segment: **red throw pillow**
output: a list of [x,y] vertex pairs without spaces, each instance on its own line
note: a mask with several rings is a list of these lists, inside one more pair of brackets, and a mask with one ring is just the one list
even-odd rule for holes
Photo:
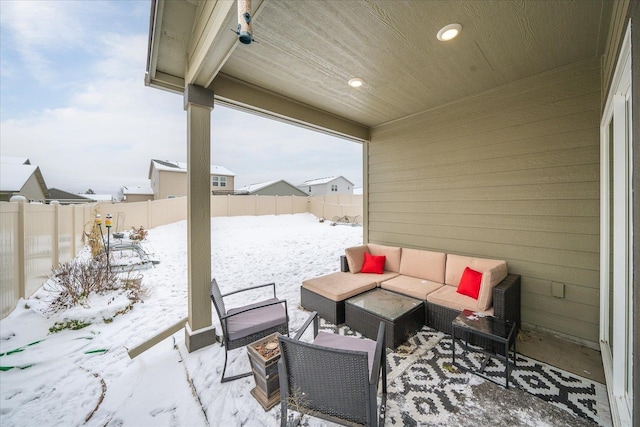
[[386,258],[385,256],[375,256],[365,252],[364,255],[364,262],[360,272],[363,273],[371,273],[382,274],[384,270],[384,266]]
[[457,290],[458,293],[469,296],[477,300],[479,295],[481,282],[482,278],[482,273],[471,269],[468,267],[466,267],[460,280]]

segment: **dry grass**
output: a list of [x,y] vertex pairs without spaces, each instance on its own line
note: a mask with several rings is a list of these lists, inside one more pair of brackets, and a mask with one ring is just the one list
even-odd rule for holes
[[[91,220],[84,225],[84,230],[82,238],[82,242],[86,245],[90,246],[92,255],[94,258],[101,254],[105,252],[105,246],[100,227],[96,224],[94,220]],[[95,218],[98,210],[93,210],[93,217]],[[87,232],[86,230],[89,225],[91,231]]]

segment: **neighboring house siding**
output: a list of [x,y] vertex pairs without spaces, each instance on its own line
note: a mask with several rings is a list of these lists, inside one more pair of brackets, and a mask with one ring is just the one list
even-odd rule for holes
[[176,196],[178,197],[187,195],[187,172],[174,172],[161,170],[157,172],[159,176],[158,180],[159,182],[160,200],[171,196]]
[[33,173],[26,182],[19,193],[19,194],[24,196],[28,200],[38,201],[45,202],[47,196],[44,192],[37,178],[37,173]]
[[[522,321],[593,342],[598,342],[599,305],[599,178],[600,60],[593,59],[512,83],[455,103],[373,129],[368,149],[367,177],[368,189],[368,241],[507,260],[510,272],[522,275]],[[564,298],[556,298],[551,295],[552,284],[565,284]]]
[[342,177],[338,177],[326,183],[311,185],[306,185],[302,184],[298,187],[307,194],[313,196],[336,194],[353,194],[353,184],[344,178]]
[[154,200],[154,196],[152,195],[138,194],[130,194],[126,195],[126,202],[128,203],[143,202],[145,201]]
[[[326,194],[337,194],[335,193],[344,194],[353,194],[353,184],[341,177],[340,177],[335,180],[327,184],[326,189]],[[335,190],[334,188],[335,185]]]
[[[211,175],[210,179],[211,191],[218,193],[225,193],[223,192],[234,193],[234,176]],[[219,178],[224,177],[226,180],[226,186],[213,186],[213,178],[214,176]]]
[[149,175],[150,183],[151,187],[155,198],[158,199],[163,198],[160,196],[160,192],[159,171],[154,167],[152,167],[151,170],[150,177]]
[[[156,168],[153,160],[149,177],[154,196],[154,199],[164,199],[170,197],[179,197],[186,196],[188,191],[188,173],[183,165],[179,168],[165,170],[165,167]],[[229,193],[233,194],[235,185],[233,176],[217,174],[211,174],[209,178],[210,192],[223,193]],[[220,184],[222,178],[224,178],[225,186],[213,186],[213,176],[218,177],[218,184]],[[215,167],[219,170],[221,168]]]

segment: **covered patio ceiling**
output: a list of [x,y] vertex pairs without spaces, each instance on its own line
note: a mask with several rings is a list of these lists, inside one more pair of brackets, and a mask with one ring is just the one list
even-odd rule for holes
[[[284,119],[356,140],[367,140],[370,128],[458,100],[568,64],[602,55],[608,36],[611,2],[558,0],[538,1],[369,1],[365,0],[327,1],[252,0],[254,44],[241,45],[234,31],[237,25],[237,5],[235,1],[153,0],[146,84],[181,93],[188,83],[214,90],[216,102]],[[447,43],[435,38],[439,28],[451,23],[462,24],[462,33]],[[356,76],[366,82],[358,89],[351,88],[346,82]]]

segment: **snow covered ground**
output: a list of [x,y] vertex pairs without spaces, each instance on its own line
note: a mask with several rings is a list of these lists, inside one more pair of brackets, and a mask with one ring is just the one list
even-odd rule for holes
[[[0,427],[82,426],[129,427],[279,426],[279,405],[266,413],[250,393],[255,384],[252,376],[221,385],[220,377],[224,361],[224,350],[218,343],[189,354],[185,349],[183,329],[132,360],[126,352],[187,316],[187,262],[186,221],[151,229],[144,245],[161,261],[152,268],[134,272],[145,275],[142,283],[149,289],[144,301],[127,310],[130,300],[124,295],[92,295],[87,303],[52,315],[47,309],[53,294],[44,289],[52,285],[50,280],[29,299],[19,301],[15,310],[0,323]],[[321,223],[311,214],[275,216],[212,218],[212,273],[224,292],[275,281],[279,297],[287,300],[292,334],[302,325],[309,313],[299,307],[299,286],[304,279],[339,270],[339,256],[345,248],[362,243],[362,227]],[[422,341],[432,333],[422,330],[404,351],[406,359],[393,357],[389,380],[391,398],[387,407],[387,424],[448,425],[491,425],[497,424],[528,426],[580,426],[593,424],[515,387],[507,391],[501,387],[470,374],[454,374],[429,365],[433,347],[440,340]],[[229,375],[249,370],[247,351],[243,348],[230,351]],[[424,413],[426,400],[445,395],[458,410],[450,411],[443,406],[434,412]],[[253,299],[227,299],[227,308],[270,297],[269,290],[253,292]],[[49,333],[51,326],[70,321],[90,324],[82,329]],[[313,427],[330,425],[322,419],[303,417],[303,425]],[[212,307],[213,322],[219,334],[219,321]],[[88,249],[78,257],[89,258]],[[432,372],[427,381],[423,369]]]
[[[154,268],[139,272],[144,275],[143,283],[149,290],[148,296],[130,311],[116,316],[128,303],[126,297],[92,296],[87,307],[78,307],[53,315],[44,314],[51,294],[41,289],[29,299],[20,301],[13,313],[0,323],[0,426],[193,426],[278,425],[278,407],[266,413],[249,393],[254,385],[252,377],[221,385],[219,380],[224,360],[224,351],[219,344],[191,353],[186,352],[183,330],[132,360],[126,351],[171,326],[187,315],[187,264],[186,221],[151,229],[146,241],[160,261]],[[276,216],[212,218],[212,274],[225,292],[253,285],[276,282],[278,297],[288,300],[291,330],[296,331],[309,314],[299,308],[299,286],[304,279],[339,270],[339,257],[346,247],[362,243],[362,228],[320,222],[310,214]],[[240,349],[230,352],[230,374],[249,369],[246,350]],[[72,319],[92,324],[82,329],[48,333],[54,323]],[[228,307],[248,303],[239,299],[228,303]],[[187,376],[193,381],[197,396],[192,391]],[[219,323],[212,307],[214,326]],[[267,293],[255,295],[256,299],[266,297]]]

